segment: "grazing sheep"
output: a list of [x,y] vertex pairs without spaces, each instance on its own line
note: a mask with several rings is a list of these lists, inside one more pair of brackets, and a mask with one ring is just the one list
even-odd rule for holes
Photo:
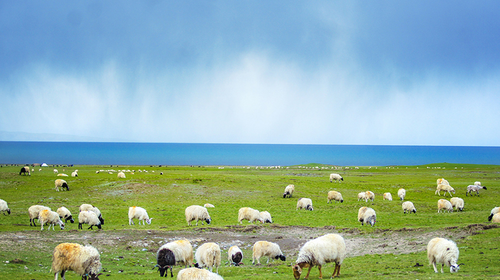
[[99,220],[102,225],[104,224],[104,220],[102,216],[101,211],[96,207],[90,204],[82,204],[79,208],[79,210],[80,212],[85,211],[90,211],[95,212]]
[[223,278],[219,275],[215,273],[211,272],[207,270],[195,268],[186,268],[179,271],[177,278],[177,280],[223,280]]
[[57,174],[57,176],[68,177],[68,175],[63,173],[59,173],[61,174]]
[[449,182],[443,178],[439,178],[438,180],[437,178],[437,185],[443,184],[448,185],[449,185]]
[[117,174],[117,178],[121,178],[125,179],[126,177],[124,173],[125,172],[120,172]]
[[358,196],[358,201],[362,200],[366,200],[367,201],[366,197],[366,193],[364,192],[359,192],[357,198]]
[[333,200],[338,201],[342,203],[343,203],[343,199],[341,193],[337,191],[329,191],[327,197],[327,203],[329,203]]
[[71,177],[78,177],[78,171],[76,170],[71,173]]
[[55,182],[55,190],[58,191],[60,187],[63,191],[65,187],[67,191],[69,191],[69,187],[66,181],[62,179],[56,179]]
[[151,223],[152,218],[149,218],[147,211],[143,208],[142,207],[132,206],[133,207],[129,207],[128,217],[129,219],[129,225],[133,225],[135,224],[133,221],[134,218],[139,220],[139,226],[141,221],[142,221],[144,226],[147,223],[149,226]]
[[199,268],[207,267],[212,273],[214,265],[216,268],[216,272],[218,275],[218,268],[221,263],[221,253],[219,245],[215,243],[211,242],[207,242],[198,247],[195,253],[195,257],[196,261],[195,267],[201,267]]
[[294,279],[300,279],[303,267],[310,267],[304,279],[309,279],[309,274],[313,266],[318,266],[319,272],[319,278],[322,279],[322,266],[326,264],[326,263],[335,262],[335,267],[332,278],[340,275],[340,268],[344,259],[346,256],[346,246],[343,237],[338,234],[328,234],[306,242],[301,248],[296,262],[293,268]]
[[39,213],[43,210],[51,210],[50,208],[45,206],[39,205],[33,205],[28,208],[28,210],[30,221],[30,226],[36,226],[35,221],[35,219],[39,219]]
[[444,195],[445,197],[447,192],[452,196],[451,192],[452,193],[455,194],[455,190],[450,185],[444,184],[440,184],[438,185],[437,186],[437,190],[436,188],[435,194],[438,194],[440,197],[440,191],[444,191]]
[[330,173],[330,182],[332,183],[334,179],[337,182],[343,181],[343,177],[341,175],[336,173],[332,173],[331,175]]
[[432,264],[436,274],[438,271],[436,266],[437,262],[442,264],[441,271],[443,274],[443,268],[445,264],[449,266],[451,274],[459,270],[459,266],[457,263],[459,255],[459,251],[457,245],[452,241],[447,239],[441,238],[434,238],[429,241],[427,248],[427,255],[429,260],[429,264]]
[[64,224],[61,220],[58,213],[50,210],[45,209],[45,210],[40,211],[38,220],[39,219],[41,226],[41,231],[43,231],[43,228],[44,224],[48,223],[50,225],[49,226],[47,230],[50,230],[51,225],[54,231],[54,225],[59,225],[61,230],[64,230]]
[[464,200],[460,198],[456,197],[452,197],[450,200],[450,202],[454,208],[458,211],[463,211],[464,205]]
[[445,212],[443,211],[453,212],[453,208],[451,202],[445,199],[439,199],[438,202],[438,213],[440,213],[441,211]]
[[402,188],[401,187],[398,191],[398,197],[399,197],[401,201],[403,201],[406,195],[406,190]]
[[54,169],[53,172],[54,174],[58,174],[58,170],[56,169]]
[[496,213],[498,214],[493,215],[491,221],[493,223],[500,223],[500,213]]
[[65,279],[65,273],[67,270],[71,270],[80,275],[82,279],[99,280],[98,275],[99,277],[102,266],[99,253],[97,249],[89,245],[84,246],[74,243],[62,243],[55,247],[53,254],[51,272],[54,272],[55,280],[58,278],[58,274],[59,272],[63,280]]
[[366,192],[365,201],[367,202],[369,200],[374,201],[375,195],[374,193],[370,191],[366,191],[365,194]]
[[313,211],[312,200],[308,198],[300,198],[297,203],[297,205],[296,210],[300,209],[304,209],[308,210]]
[[262,223],[273,223],[271,215],[268,211],[263,211],[259,213],[262,221],[264,222]]
[[158,249],[157,254],[157,264],[154,268],[158,267],[160,273],[160,277],[167,276],[168,269],[170,268],[171,273],[171,277],[173,277],[172,267],[177,264],[183,264],[186,268],[192,265],[193,261],[193,248],[188,240],[177,240],[165,244]]
[[205,206],[203,207],[208,208],[215,208],[215,206],[209,203],[207,203],[203,205]]
[[201,206],[196,205],[188,206],[185,210],[185,214],[186,220],[189,226],[191,226],[191,221],[195,220],[196,222],[196,226],[198,225],[198,221],[201,220],[203,226],[203,222],[204,220],[207,224],[207,225],[211,223],[211,219],[209,214],[206,208]]
[[373,227],[376,221],[376,214],[374,210],[374,209],[367,207],[361,207],[358,212],[358,221],[360,221],[363,226],[365,222],[366,223],[372,225]]
[[392,201],[392,199],[393,201],[392,196],[390,192],[386,192],[388,193],[384,193],[383,196],[383,200],[387,200]]
[[255,264],[255,260],[257,260],[257,264],[260,265],[260,258],[266,256],[268,257],[267,263],[269,263],[270,258],[279,259],[283,260],[281,261],[286,261],[286,258],[281,251],[279,245],[275,243],[271,242],[263,241],[257,241],[253,246],[253,253],[252,264]]
[[231,266],[232,265],[238,266],[243,263],[242,262],[243,254],[240,248],[236,245],[232,246],[231,246],[228,251],[228,260]]
[[[488,189],[484,186],[473,184],[475,185],[469,185],[467,188],[466,196],[472,192],[476,192],[476,195],[479,196],[479,190],[482,189],[486,190]],[[471,195],[472,197],[472,194]]]
[[26,175],[26,172],[30,177],[30,170],[29,166],[25,166],[21,168],[19,175]]
[[412,212],[416,214],[416,209],[413,203],[409,201],[405,201],[402,205],[402,208],[404,212],[405,215],[407,212],[410,213]]
[[64,219],[67,224],[68,220],[72,223],[74,223],[74,220],[70,211],[65,207],[61,207],[56,210],[56,211],[61,219]]
[[295,189],[293,184],[291,184],[287,186],[286,187],[283,194],[283,198],[288,198],[292,197],[292,195]]
[[480,181],[476,181],[475,180],[474,185],[479,185],[480,187],[481,183]]
[[257,220],[261,222],[262,223],[264,223],[264,221],[261,216],[259,211],[251,208],[249,207],[242,207],[244,208],[240,208],[238,212],[238,221],[241,225],[242,224],[242,220],[247,220],[251,223],[252,223]]
[[100,228],[101,230],[101,223],[97,216],[95,212],[91,211],[80,211],[78,216],[79,224],[78,229],[83,229],[82,225],[84,224],[88,224],[91,226],[87,229],[93,229],[93,226],[97,226],[99,230]]
[[5,215],[5,211],[6,212],[10,215],[11,212],[6,201],[1,199],[0,200],[0,212],[4,212],[3,214]]
[[488,220],[491,221],[493,216],[498,213],[500,213],[500,207],[494,207],[491,211],[490,216],[489,214]]

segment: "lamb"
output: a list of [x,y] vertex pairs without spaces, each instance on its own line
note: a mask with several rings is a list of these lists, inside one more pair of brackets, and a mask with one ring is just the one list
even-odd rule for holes
[[19,173],[19,175],[26,175],[26,172],[28,176],[32,175],[30,173],[30,168],[29,166],[25,166],[23,167],[22,167]]
[[283,194],[283,198],[288,198],[292,197],[292,195],[295,189],[293,184],[291,184],[287,186],[286,187]]
[[279,259],[283,260],[281,261],[286,261],[286,258],[281,251],[279,245],[275,243],[271,242],[263,241],[257,241],[253,246],[253,251],[252,264],[255,264],[255,260],[257,260],[257,264],[260,265],[260,261],[259,259],[264,256],[268,257],[267,263],[269,263],[270,258]]
[[179,271],[177,278],[177,280],[223,280],[223,278],[219,275],[214,273],[207,270],[200,269],[196,268],[186,268]]
[[85,211],[90,211],[95,212],[99,220],[102,225],[104,224],[104,220],[102,216],[101,211],[96,207],[90,204],[82,204],[79,208],[79,210],[80,212]]
[[99,230],[100,228],[101,230],[101,223],[97,216],[95,212],[91,211],[80,211],[78,216],[79,224],[78,229],[83,229],[82,225],[84,224],[88,224],[91,226],[87,229],[93,229],[93,226],[97,226]]
[[11,212],[9,207],[8,206],[7,202],[4,200],[0,199],[0,212],[3,212],[4,216],[6,211],[10,216],[10,214]]
[[236,245],[232,246],[231,246],[228,251],[228,260],[231,266],[232,265],[238,266],[242,264],[243,253],[242,252],[240,248]]
[[214,265],[216,268],[216,272],[218,275],[218,268],[221,263],[221,253],[220,248],[218,244],[211,242],[202,244],[200,247],[198,247],[195,253],[195,258],[197,262],[194,267],[201,267],[199,268],[207,267],[212,273]]
[[249,207],[242,207],[244,208],[240,208],[238,212],[238,221],[241,225],[242,224],[242,220],[247,220],[251,223],[252,223],[257,220],[261,222],[262,223],[264,223],[264,221],[261,216],[259,211],[251,208]]
[[406,190],[402,188],[401,187],[398,191],[398,197],[399,197],[401,201],[403,201],[406,195]]
[[494,207],[491,211],[490,216],[489,214],[488,220],[491,221],[493,216],[498,213],[500,213],[500,207]]
[[450,199],[450,203],[451,203],[453,207],[455,207],[457,211],[463,211],[464,205],[464,200],[460,198],[456,197],[454,197]]
[[309,278],[309,274],[313,266],[318,266],[319,272],[319,278],[322,279],[322,266],[330,262],[335,262],[335,267],[332,278],[340,275],[340,268],[344,259],[346,256],[346,246],[343,237],[338,234],[328,234],[306,242],[301,248],[296,262],[293,268],[294,279],[300,279],[302,268],[309,267],[305,280]]
[[39,219],[39,213],[43,210],[51,210],[50,208],[45,206],[39,205],[33,205],[28,208],[28,210],[30,221],[30,226],[36,226],[35,221],[35,219]]
[[308,210],[313,211],[312,200],[308,198],[300,198],[297,203],[297,205],[296,210],[300,209],[304,209]]
[[49,225],[48,229],[46,230],[50,230],[51,225],[54,231],[54,225],[59,225],[61,230],[64,230],[64,224],[61,220],[58,213],[50,210],[45,209],[45,210],[40,211],[38,220],[39,219],[41,226],[41,231],[43,231],[43,228],[44,224],[48,223]]
[[215,206],[209,203],[207,203],[203,205],[205,206],[203,207],[208,208],[215,208]]
[[445,264],[449,266],[451,274],[459,270],[459,265],[457,265],[457,261],[459,256],[459,251],[457,245],[453,241],[443,238],[434,238],[429,241],[427,248],[427,255],[429,260],[429,264],[432,264],[436,274],[438,271],[435,263],[442,263],[441,272],[443,274],[443,268]]
[[374,201],[375,195],[374,193],[370,191],[366,191],[365,194],[366,194],[365,199],[366,203],[369,200]]
[[404,212],[405,215],[407,212],[410,213],[412,212],[416,214],[416,209],[414,205],[411,201],[406,201],[402,204],[402,208]]
[[211,223],[211,219],[209,214],[206,208],[201,206],[196,205],[188,206],[185,210],[185,214],[186,220],[189,226],[191,226],[191,221],[195,220],[196,222],[196,226],[198,225],[198,221],[201,220],[203,226],[203,222],[204,220],[207,224],[207,225]]
[[493,223],[500,223],[500,213],[496,213],[498,214],[493,215],[491,221]]
[[172,267],[177,264],[183,264],[186,268],[192,265],[193,261],[193,248],[188,240],[177,240],[165,244],[158,249],[157,254],[157,264],[154,268],[158,267],[160,273],[160,277],[167,276],[168,269],[170,268],[171,273],[171,277],[173,277]]
[[443,211],[453,212],[453,208],[451,202],[445,199],[441,199],[439,200],[438,201],[438,213],[440,213],[441,211],[445,212]]
[[[475,185],[469,185],[467,188],[466,196],[472,192],[476,192],[476,195],[479,196],[479,190],[482,189],[486,190],[488,189],[484,186],[473,184]],[[471,195],[472,197],[472,194]]]
[[444,195],[445,197],[447,192],[452,196],[451,192],[452,193],[455,194],[455,190],[450,185],[444,184],[440,184],[438,185],[437,186],[437,190],[436,188],[435,194],[438,194],[440,197],[440,191],[444,191]]
[[330,182],[332,183],[334,179],[337,182],[343,181],[343,177],[340,175],[336,173],[332,173],[331,175],[330,173]]
[[338,201],[342,203],[343,203],[343,199],[341,193],[337,191],[329,191],[327,197],[327,203],[329,203],[333,200]]
[[125,172],[120,172],[117,174],[117,178],[121,178],[125,179],[126,177],[124,173]]
[[152,218],[149,218],[147,211],[143,208],[142,207],[132,206],[133,207],[129,207],[128,217],[129,219],[129,225],[134,225],[133,218],[134,220],[134,218],[139,220],[139,226],[141,221],[142,221],[144,226],[147,223],[149,226],[151,223]]
[[365,222],[366,223],[369,224],[373,227],[376,221],[376,215],[375,211],[371,208],[367,207],[361,207],[358,212],[358,221],[360,221],[363,226]]
[[392,201],[392,199],[393,201],[392,196],[390,192],[386,192],[388,193],[384,193],[383,196],[383,200],[387,200]]
[[268,211],[263,211],[259,213],[260,215],[261,220],[264,221],[261,223],[273,223],[271,215]]
[[358,201],[362,200],[366,200],[367,201],[366,197],[366,193],[364,192],[359,192],[357,198],[358,196]]
[[55,190],[58,191],[60,187],[63,191],[65,187],[67,191],[69,191],[69,187],[66,181],[62,179],[56,179],[55,182]]
[[99,280],[98,275],[99,277],[102,266],[99,253],[97,249],[89,245],[84,246],[74,243],[62,243],[55,247],[53,254],[51,272],[54,272],[55,280],[58,280],[58,274],[59,272],[63,280],[65,279],[65,273],[67,270],[71,270],[80,275],[82,279]]
[[74,220],[72,216],[70,211],[65,207],[61,207],[56,210],[56,211],[61,219],[64,219],[67,224],[68,220],[72,223],[74,223]]

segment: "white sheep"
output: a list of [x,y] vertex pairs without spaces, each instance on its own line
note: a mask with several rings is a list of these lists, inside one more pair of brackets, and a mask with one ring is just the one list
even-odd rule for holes
[[342,194],[340,192],[336,191],[329,191],[327,197],[327,203],[329,203],[333,200],[338,201],[342,203],[343,203],[343,201]]
[[25,166],[21,168],[19,175],[24,175],[22,174],[26,175],[27,172],[27,175],[32,175],[30,174],[30,170],[29,166]]
[[297,205],[296,210],[300,209],[304,209],[308,210],[313,211],[313,209],[312,200],[308,198],[300,198],[297,203]]
[[126,177],[124,172],[120,172],[117,174],[117,178],[120,178],[125,179]]
[[493,216],[498,213],[500,213],[500,207],[494,207],[491,211],[489,216],[488,219],[490,221],[491,221]]
[[374,193],[370,191],[366,191],[365,194],[366,194],[365,199],[366,203],[369,200],[374,201],[375,195]]
[[283,198],[288,198],[292,197],[292,195],[295,189],[293,184],[289,184],[291,185],[286,186],[283,194]]
[[242,224],[242,220],[247,220],[251,223],[258,220],[259,221],[262,223],[264,223],[264,221],[260,215],[260,213],[259,211],[249,207],[242,207],[244,208],[240,208],[238,212],[238,221],[241,225]]
[[232,265],[238,266],[243,263],[241,262],[243,258],[243,253],[240,248],[236,245],[232,246],[231,246],[228,251],[228,260],[231,266]]
[[87,224],[91,226],[87,229],[93,229],[93,226],[97,226],[99,230],[100,228],[101,230],[101,223],[97,216],[95,212],[91,211],[81,211],[78,216],[79,224],[78,229],[83,229],[83,224]]
[[193,205],[188,207],[185,210],[185,214],[186,220],[189,226],[191,226],[191,221],[196,221],[196,226],[198,225],[198,221],[201,220],[203,226],[203,222],[204,220],[207,224],[211,224],[211,219],[209,214],[206,208],[198,205]]
[[253,246],[253,251],[252,264],[255,264],[255,260],[257,260],[257,264],[260,265],[260,261],[259,258],[267,256],[268,258],[267,263],[269,263],[270,258],[279,259],[283,260],[281,261],[286,261],[286,257],[283,254],[280,249],[280,246],[276,243],[265,241],[257,241]]
[[392,198],[392,196],[390,192],[386,192],[388,193],[384,193],[383,196],[383,200],[387,200],[390,201],[394,200]]
[[443,184],[448,185],[449,185],[449,182],[443,178],[439,178],[438,180],[437,178],[437,185]]
[[361,222],[362,226],[365,223],[369,224],[373,227],[376,221],[376,213],[374,210],[374,209],[367,207],[361,207],[358,212],[358,221]]
[[80,212],[85,211],[90,211],[94,212],[97,216],[102,226],[104,224],[104,220],[102,216],[101,211],[96,207],[90,204],[82,204],[79,208],[79,210]]
[[170,267],[171,277],[173,277],[172,268],[175,265],[179,264],[183,264],[186,268],[192,265],[194,256],[193,255],[193,250],[192,246],[188,240],[175,240],[177,241],[172,241],[165,244],[160,247],[157,252],[157,264],[155,267],[159,267],[160,277],[167,276],[166,273]]
[[265,223],[273,223],[271,215],[268,211],[263,211],[259,213],[260,215],[260,217],[264,224]]
[[454,208],[458,211],[463,211],[464,205],[464,200],[460,198],[456,197],[452,197],[450,200],[450,202]]
[[61,219],[64,219],[67,224],[68,220],[72,223],[74,223],[74,220],[70,211],[65,207],[61,207],[56,210],[56,211]]
[[449,193],[451,197],[452,195],[451,193],[455,194],[455,192],[454,188],[447,184],[441,184],[437,185],[437,190],[436,188],[435,194],[438,194],[440,197],[440,191],[444,191],[444,196],[446,196],[446,193]]
[[61,230],[64,230],[64,224],[61,220],[58,213],[50,210],[45,209],[45,210],[40,211],[38,220],[39,219],[41,226],[41,231],[43,231],[43,227],[45,223],[49,224],[49,226],[47,230],[50,230],[51,225],[54,231],[54,225],[59,225]]
[[63,173],[59,173],[61,174],[57,174],[57,176],[64,177],[68,177],[68,175]]
[[211,272],[207,270],[195,268],[186,268],[179,271],[177,278],[177,280],[223,280],[223,278],[219,275],[215,273]]
[[494,214],[492,217],[491,222],[494,223],[500,223],[500,213],[496,213],[498,214]]
[[416,214],[416,209],[414,205],[411,201],[406,201],[402,204],[402,208],[404,212],[404,214],[413,212],[414,213]]
[[9,207],[8,206],[7,202],[4,200],[0,199],[0,212],[5,212],[2,214],[6,215],[5,214],[6,211],[10,216],[11,211]]
[[35,221],[35,219],[38,219],[40,211],[45,210],[51,210],[50,208],[45,206],[39,205],[33,205],[28,208],[28,210],[30,221],[30,226],[36,226]]
[[361,193],[358,193],[357,197],[359,202],[361,200],[366,200],[366,193],[364,192],[360,192]]
[[438,213],[442,212],[440,211],[446,212],[444,211],[453,212],[453,208],[451,202],[445,199],[439,199],[438,202]]
[[482,189],[486,190],[488,189],[484,186],[473,184],[475,185],[470,185],[467,187],[466,196],[468,196],[468,194],[471,194],[472,197],[472,192],[476,192],[476,195],[479,196],[479,190]]
[[76,170],[71,173],[71,177],[78,177],[78,171]]
[[403,201],[406,195],[406,190],[402,188],[401,187],[398,191],[398,197],[399,197],[401,201]]
[[129,219],[129,225],[133,225],[135,224],[133,221],[134,218],[139,220],[139,226],[141,223],[142,220],[144,226],[147,223],[149,226],[151,223],[152,218],[149,218],[147,211],[143,208],[142,207],[132,206],[133,207],[129,207],[128,217]]
[[63,280],[65,279],[65,271],[71,270],[80,275],[83,279],[98,280],[99,273],[102,269],[102,265],[100,261],[100,256],[97,249],[89,245],[84,246],[74,243],[62,243],[55,247],[53,254],[51,272],[53,272],[56,280],[58,279],[58,274],[59,272]]
[[434,238],[429,241],[427,248],[427,255],[429,260],[429,264],[432,264],[436,274],[438,271],[436,266],[437,262],[442,264],[441,269],[441,273],[443,273],[443,268],[446,263],[450,268],[450,272],[453,273],[458,271],[459,267],[457,263],[459,255],[459,251],[457,245],[453,241],[443,238]]
[[333,182],[334,179],[335,181],[341,183],[339,182],[343,181],[343,177],[341,175],[336,173],[332,173],[331,175],[330,173],[330,182]]
[[69,191],[69,187],[66,181],[62,179],[56,179],[55,182],[55,190],[58,191],[60,187],[63,191],[65,187],[67,191]]
[[216,273],[218,274],[218,269],[221,263],[221,251],[219,246],[215,243],[211,242],[207,242],[198,247],[195,253],[195,257],[196,261],[195,267],[201,267],[199,268],[207,267],[213,273],[213,267],[217,268],[216,269]]
[[481,186],[481,182],[479,181],[475,181],[474,184],[475,185]]
[[209,203],[207,203],[203,205],[205,206],[203,207],[208,208],[215,208],[215,206]]
[[293,267],[294,278],[298,280],[300,278],[303,268],[310,267],[304,279],[309,279],[309,274],[313,266],[318,266],[319,272],[319,278],[322,279],[322,266],[326,264],[326,263],[335,262],[335,266],[332,278],[340,275],[340,268],[344,259],[346,256],[346,246],[343,237],[338,234],[328,234],[314,239],[307,242],[301,247],[296,263]]

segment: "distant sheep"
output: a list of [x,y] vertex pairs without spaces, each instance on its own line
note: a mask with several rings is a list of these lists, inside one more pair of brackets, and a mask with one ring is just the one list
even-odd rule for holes
[[62,179],[56,179],[55,182],[55,190],[58,191],[60,187],[63,191],[65,187],[67,191],[69,191],[69,187],[66,181]]
[[44,224],[49,224],[48,231],[49,229],[50,231],[51,225],[54,231],[54,225],[59,225],[61,230],[64,230],[64,224],[61,220],[58,213],[50,210],[45,209],[45,210],[40,211],[38,220],[39,219],[41,225],[41,229],[43,232],[43,228]]
[[264,241],[257,241],[253,246],[253,251],[252,264],[255,264],[255,260],[257,260],[257,264],[260,265],[260,260],[258,260],[262,257],[268,257],[267,263],[269,263],[270,258],[279,259],[283,260],[281,261],[286,261],[286,257],[283,254],[280,249],[280,246],[276,243]]
[[383,200],[387,200],[390,201],[394,200],[392,198],[392,196],[390,192],[386,192],[388,193],[384,193],[383,196]]
[[54,169],[53,172],[54,174],[58,174],[58,170],[56,169]]
[[438,194],[440,197],[440,191],[444,191],[444,196],[446,196],[446,193],[449,193],[451,197],[452,195],[451,193],[455,194],[455,190],[450,185],[444,184],[441,184],[437,185],[437,190],[436,188],[435,194]]
[[366,194],[365,199],[366,203],[369,200],[374,201],[375,195],[374,193],[370,191],[366,191],[365,194]]
[[358,201],[363,200],[367,201],[366,197],[366,193],[364,192],[360,192],[357,197],[358,199]]
[[482,185],[480,181],[476,181],[475,180],[474,185],[480,185],[478,186]]
[[362,226],[365,223],[369,224],[373,227],[376,221],[376,213],[374,210],[374,209],[367,207],[361,207],[358,212],[358,221],[361,222]]
[[57,176],[68,177],[68,175],[63,173],[59,173],[61,174],[57,174]]
[[231,265],[240,266],[238,265],[242,264],[243,253],[239,247],[235,245],[233,246],[231,246],[228,251],[228,260],[230,264]]
[[117,174],[117,178],[120,178],[125,179],[126,177],[124,173],[125,172],[120,172]]
[[341,183],[339,182],[343,181],[343,177],[339,174],[335,173],[331,173],[333,174],[330,174],[330,182],[333,182],[335,179],[335,181]]
[[74,223],[74,220],[70,211],[65,207],[61,207],[56,210],[56,211],[61,219],[64,219],[66,223],[69,221],[72,223]]
[[142,207],[132,206],[133,207],[129,207],[128,217],[129,219],[129,225],[134,225],[133,219],[138,219],[139,221],[139,226],[142,220],[144,226],[147,223],[149,226],[151,223],[152,218],[149,218],[147,211],[143,208]]
[[469,185],[467,188],[466,196],[468,196],[468,194],[471,194],[472,197],[471,191],[472,192],[476,192],[476,195],[479,196],[479,190],[482,189],[486,190],[488,189],[484,186],[473,184],[475,185]]
[[413,203],[409,201],[405,201],[402,205],[402,208],[404,212],[404,214],[413,212],[414,213],[416,214],[416,209]]
[[309,274],[313,266],[318,266],[319,272],[319,278],[322,279],[322,271],[321,269],[326,263],[335,262],[335,267],[332,278],[340,275],[340,268],[346,256],[346,246],[343,237],[338,234],[328,234],[306,242],[301,248],[296,262],[296,263],[293,267],[293,273],[296,280],[300,279],[303,267],[310,267],[304,279],[309,279]]
[[457,245],[452,241],[447,239],[441,238],[434,238],[430,240],[427,246],[427,255],[429,260],[429,264],[434,266],[433,267],[436,274],[438,271],[436,266],[437,262],[442,264],[441,269],[441,273],[443,273],[443,268],[445,264],[449,266],[451,274],[459,270],[459,266],[457,263],[459,255],[459,251]]
[[154,268],[159,267],[160,277],[167,276],[168,269],[170,268],[171,273],[171,277],[173,277],[172,268],[175,265],[182,264],[186,267],[193,265],[193,250],[192,246],[188,240],[177,240],[165,244],[158,249],[157,254],[157,264]]
[[90,204],[83,204],[79,207],[79,211],[90,211],[94,212],[97,216],[102,226],[103,224],[104,226],[104,220],[102,216],[101,211],[96,207]]
[[402,188],[401,187],[398,191],[398,197],[399,197],[401,201],[403,201],[406,195],[406,190]]
[[301,209],[305,209],[310,211],[314,211],[313,210],[312,200],[308,198],[300,198],[297,203],[297,205],[296,210]]
[[260,217],[264,224],[265,223],[273,223],[271,215],[268,211],[263,211],[259,213],[260,215]]
[[29,166],[26,166],[22,167],[19,173],[19,175],[30,175],[28,176],[32,175],[30,173],[30,168]]
[[84,246],[74,243],[62,243],[55,247],[53,254],[51,272],[53,272],[56,280],[57,280],[59,272],[63,280],[65,279],[65,273],[67,270],[71,270],[80,275],[82,279],[99,280],[98,275],[99,277],[102,266],[99,253],[97,249],[89,245]]
[[195,205],[194,205],[187,207],[185,210],[185,214],[186,220],[189,226],[191,226],[191,221],[196,221],[196,226],[198,225],[198,221],[201,220],[202,222],[202,226],[204,221],[208,224],[207,225],[211,223],[211,219],[209,214],[206,208],[201,206]]
[[8,206],[7,202],[4,200],[0,199],[0,212],[3,212],[4,216],[6,211],[10,216],[11,211],[9,207]]
[[97,226],[98,230],[102,228],[101,223],[97,216],[95,212],[91,211],[81,211],[78,216],[79,224],[78,229],[83,229],[83,224],[87,224],[91,226],[87,229],[93,229],[93,226]]
[[288,198],[292,197],[292,195],[295,189],[293,184],[289,184],[291,185],[286,186],[283,194],[283,198]]
[[342,203],[343,203],[343,201],[342,194],[340,192],[336,191],[329,191],[327,197],[327,203],[329,203],[333,200],[338,201]]
[[500,223],[500,213],[496,213],[498,214],[493,215],[491,221],[493,223]]
[[219,246],[215,243],[211,242],[207,242],[198,247],[195,253],[195,257],[196,261],[195,267],[201,268],[206,267],[212,272],[214,267],[216,268],[216,273],[218,273],[218,269],[221,263],[221,251]]
[[460,198],[456,197],[452,197],[450,200],[450,202],[454,208],[458,211],[463,211],[464,205],[464,200]]
[[35,219],[39,219],[39,213],[43,210],[51,210],[50,208],[45,206],[39,205],[33,205],[28,208],[28,212],[30,220],[30,226],[36,226],[35,221]]
[[186,268],[179,271],[177,278],[177,280],[223,280],[223,278],[219,275],[215,273],[211,272],[207,270],[195,268]]
[[215,208],[215,206],[209,203],[207,203],[203,205],[205,206],[203,207],[208,208]]
[[500,213],[500,207],[494,207],[491,211],[489,216],[488,219],[490,221],[491,221],[493,216],[498,213]]
[[238,212],[238,221],[241,225],[242,224],[242,220],[247,220],[251,223],[253,223],[255,221],[259,221],[262,223],[264,223],[264,221],[260,215],[260,212],[257,210],[253,209],[249,207],[242,207],[244,208],[240,208]]
[[444,211],[453,212],[453,208],[451,202],[445,199],[439,199],[438,202],[438,213],[442,212],[440,211],[446,212]]

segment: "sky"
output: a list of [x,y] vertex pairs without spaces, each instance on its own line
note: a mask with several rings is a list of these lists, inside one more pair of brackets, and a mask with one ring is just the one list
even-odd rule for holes
[[401,145],[500,146],[500,2],[496,1],[244,1],[92,1],[0,1],[0,141],[78,141],[211,143]]

